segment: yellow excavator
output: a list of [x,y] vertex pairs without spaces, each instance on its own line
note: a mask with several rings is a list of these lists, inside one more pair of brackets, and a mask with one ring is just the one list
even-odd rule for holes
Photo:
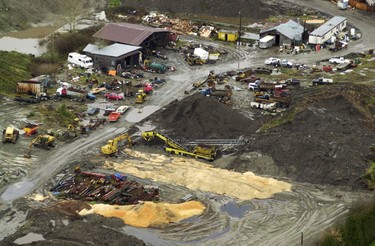
[[128,133],[125,133],[118,136],[113,139],[108,140],[107,144],[101,147],[101,151],[104,155],[108,155],[108,156],[116,154],[118,151],[118,142],[123,140],[126,139],[127,139],[127,143],[126,147],[131,147],[133,143]]
[[31,153],[33,146],[39,147],[44,149],[48,150],[52,147],[54,147],[55,137],[47,134],[44,134],[40,135],[35,138],[30,142],[29,147],[28,153],[23,156],[26,158],[31,158]]

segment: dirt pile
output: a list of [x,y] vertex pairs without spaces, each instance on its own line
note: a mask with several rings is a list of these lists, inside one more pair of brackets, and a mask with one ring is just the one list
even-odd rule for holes
[[[304,108],[290,123],[276,127],[266,134],[256,137],[256,145],[249,145],[248,149],[252,151],[259,151],[272,157],[278,169],[268,175],[285,176],[303,182],[338,185],[348,185],[352,187],[363,187],[361,177],[369,166],[369,159],[373,153],[371,149],[374,142],[374,118],[375,112],[373,100],[375,96],[374,88],[363,86],[354,86],[345,85],[334,87],[327,87],[293,103],[297,107],[302,104]],[[238,171],[253,171],[263,175],[261,166],[248,165],[246,159],[240,157],[227,168],[233,168]]]
[[[269,175],[290,178],[297,181],[320,184],[345,185],[358,188],[365,186],[361,178],[369,166],[369,161],[373,157],[372,146],[374,142],[375,130],[375,92],[374,88],[363,85],[338,84],[338,85],[317,87],[294,91],[292,106],[280,115],[272,118],[276,126],[265,133],[255,133],[265,119],[250,120],[231,108],[199,94],[195,94],[171,105],[149,118],[154,123],[167,131],[170,136],[192,139],[197,138],[236,138],[247,135],[251,142],[244,147],[237,147],[238,157],[230,160],[221,167],[241,172],[251,171],[259,175]],[[288,123],[283,124],[281,118],[291,118]],[[270,157],[272,161],[262,161]],[[254,157],[260,159],[255,161]]]
[[177,204],[146,202],[136,205],[116,206],[105,204],[93,204],[90,210],[84,209],[78,213],[81,215],[86,215],[94,213],[102,215],[106,217],[114,217],[122,219],[125,224],[137,227],[161,227],[173,222],[177,222],[190,217],[202,214],[206,208],[201,202],[195,201],[190,201],[185,203]]
[[169,105],[163,110],[157,112],[147,119],[152,121],[161,128],[167,131],[170,136],[174,137],[190,139],[199,138],[237,138],[254,132],[259,128],[260,124],[255,122],[239,113],[238,111],[234,110],[230,107],[218,102],[214,98],[206,97],[199,93],[197,93],[185,98],[179,102],[175,102]]

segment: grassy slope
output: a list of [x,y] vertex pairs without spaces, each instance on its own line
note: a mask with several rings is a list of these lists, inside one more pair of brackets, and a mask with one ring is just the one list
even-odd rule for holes
[[16,82],[22,80],[31,78],[31,75],[29,71],[29,66],[31,62],[31,57],[28,55],[21,54],[17,52],[12,52],[0,51],[0,94],[6,95],[7,94],[15,93],[16,86]]

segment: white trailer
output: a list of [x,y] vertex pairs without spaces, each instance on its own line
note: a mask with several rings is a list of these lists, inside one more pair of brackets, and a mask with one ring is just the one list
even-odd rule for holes
[[67,61],[72,64],[76,65],[83,68],[90,68],[93,66],[93,62],[91,58],[86,55],[83,55],[79,53],[75,52],[72,52],[68,54],[68,58]]
[[273,46],[274,44],[275,46],[276,41],[275,36],[269,35],[268,35],[264,37],[259,40],[259,48],[268,48]]

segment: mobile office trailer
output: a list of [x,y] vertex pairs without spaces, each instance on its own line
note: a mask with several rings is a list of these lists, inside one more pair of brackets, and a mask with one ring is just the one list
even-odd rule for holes
[[68,58],[67,60],[68,62],[83,68],[90,68],[93,66],[93,62],[91,58],[86,55],[83,55],[76,52],[72,52],[68,54]]
[[275,36],[269,35],[268,35],[264,37],[259,40],[259,48],[268,48],[273,46],[274,44],[275,46],[276,41]]

